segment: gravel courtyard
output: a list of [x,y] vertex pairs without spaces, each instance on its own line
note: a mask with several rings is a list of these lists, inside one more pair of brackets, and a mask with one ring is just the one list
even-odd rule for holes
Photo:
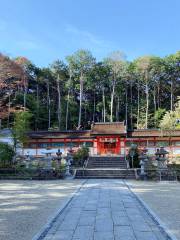
[[167,240],[166,234],[160,229],[156,223],[145,210],[123,181],[118,179],[89,179],[83,186],[74,197],[63,212],[58,217],[46,234],[42,236],[41,240]]
[[79,180],[68,180],[46,181],[7,181],[1,180],[0,183],[0,240],[31,240],[32,238],[47,221],[51,215],[53,215],[63,202],[80,186],[83,181]]
[[157,183],[153,182],[129,181],[128,181],[129,185],[130,185],[132,190],[148,205],[168,228],[172,234],[176,236],[178,240],[180,240],[180,183],[172,182],[161,182]]
[[[82,180],[68,180],[46,181],[4,181],[0,181],[0,240],[31,240],[32,238],[63,203],[74,192],[79,188],[84,181]],[[180,239],[180,183],[159,183],[151,182],[127,181],[133,191],[144,200],[147,205],[152,209],[161,220],[178,239]],[[125,209],[120,209],[130,218],[123,224],[133,227],[133,221],[134,212],[132,212],[132,221],[131,219],[131,215],[128,215],[133,206],[138,205],[131,197],[129,192],[125,187],[122,181],[118,180],[91,180],[82,188],[85,190],[80,192],[85,193],[87,190],[87,195],[83,197],[83,194],[79,197],[74,199],[76,207],[82,209],[84,203],[85,210],[89,211],[96,205],[101,208],[96,212],[96,219],[101,218],[98,214],[105,208],[109,207],[109,202],[113,203],[110,208],[111,217],[114,210],[117,216],[118,215],[119,204],[123,202]],[[109,222],[107,213],[103,211],[102,216],[104,216],[102,223],[96,222],[96,227],[100,228],[100,232],[109,227]],[[94,236],[96,240],[105,239],[119,239],[119,230],[117,230],[113,238],[113,236],[111,231],[110,235],[106,236],[97,232]],[[78,223],[82,229],[87,227],[83,227],[92,216],[86,215],[81,222]],[[125,221],[124,217],[116,216],[112,220],[116,222],[117,218],[119,222]],[[73,217],[77,219],[77,212],[74,217],[73,212],[70,216],[67,225],[69,228],[69,222],[73,220]],[[147,236],[146,240],[150,238],[159,240],[159,237],[152,235],[155,237]],[[144,240],[144,236],[138,236],[138,239]],[[138,226],[145,226],[145,224],[141,222]],[[126,200],[129,205],[126,206]],[[88,226],[92,224],[88,222]],[[137,211],[136,215],[140,214]],[[136,239],[131,237],[130,239]],[[164,239],[162,236],[160,239]]]

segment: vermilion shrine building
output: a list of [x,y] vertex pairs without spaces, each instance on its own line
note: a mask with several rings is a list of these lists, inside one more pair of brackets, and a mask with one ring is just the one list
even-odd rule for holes
[[170,154],[176,157],[180,156],[180,130],[163,131],[155,129],[149,129],[135,130],[127,131],[126,127],[123,122],[116,122],[112,123],[94,123],[91,128],[91,130],[61,131],[45,131],[31,132],[28,134],[29,138],[28,144],[25,147],[25,153],[29,152],[30,155],[42,155],[46,149],[51,149],[53,155],[55,154],[59,148],[65,154],[69,148],[76,150],[81,146],[85,146],[89,147],[90,151],[90,155],[125,155],[132,143],[137,144],[138,148],[141,149],[145,147],[148,149],[148,154],[154,154],[159,147],[164,146]]

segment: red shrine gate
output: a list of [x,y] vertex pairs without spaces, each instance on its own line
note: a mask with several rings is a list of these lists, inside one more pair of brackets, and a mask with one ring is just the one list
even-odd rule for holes
[[97,153],[101,155],[102,153],[102,155],[109,154],[118,154],[116,155],[120,154],[120,137],[118,136],[97,136]]

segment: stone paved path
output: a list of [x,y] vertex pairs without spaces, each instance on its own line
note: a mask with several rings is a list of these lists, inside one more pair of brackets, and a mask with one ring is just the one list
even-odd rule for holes
[[104,180],[88,180],[84,186],[80,190],[60,216],[57,219],[43,240],[122,240],[163,240],[167,239],[160,230],[155,223],[121,180]]

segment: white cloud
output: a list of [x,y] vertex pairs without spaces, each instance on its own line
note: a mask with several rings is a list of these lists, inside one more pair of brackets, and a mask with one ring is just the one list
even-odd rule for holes
[[70,25],[66,25],[65,30],[66,33],[73,35],[74,39],[80,41],[80,44],[85,45],[89,45],[90,47],[98,49],[99,48],[103,49],[105,48],[109,48],[112,44],[109,42],[102,39],[97,36],[86,30],[82,30],[77,28],[77,27]]

